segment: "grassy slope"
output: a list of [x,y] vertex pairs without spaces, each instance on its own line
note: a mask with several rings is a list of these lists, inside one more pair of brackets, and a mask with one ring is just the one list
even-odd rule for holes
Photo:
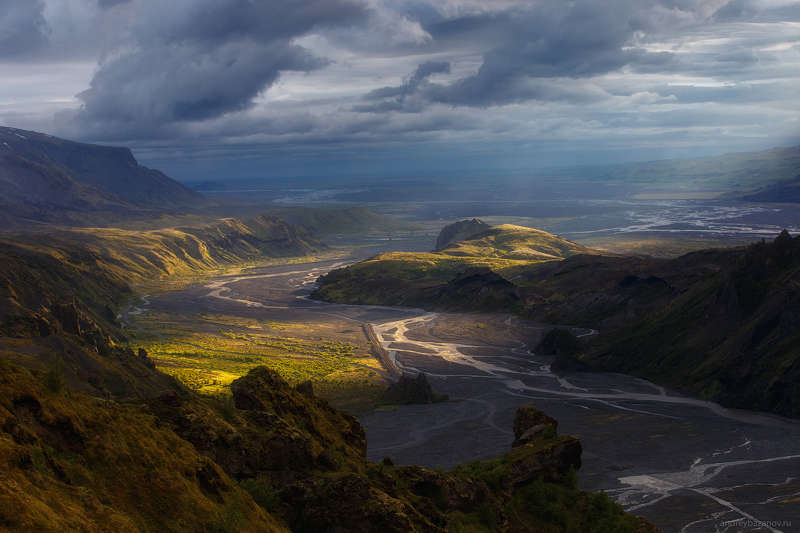
[[334,271],[320,279],[321,285],[314,296],[323,300],[347,303],[431,306],[437,302],[437,289],[442,288],[466,271],[478,268],[488,269],[512,281],[520,271],[533,264],[560,259],[575,254],[592,252],[587,248],[543,231],[512,225],[501,225],[470,239],[454,243],[442,251],[424,253],[400,252],[386,253],[348,267]]
[[[305,233],[274,217],[260,217],[246,223],[231,219],[203,228],[188,230],[171,229],[143,232],[114,229],[85,229],[65,230],[55,234],[29,235],[3,239],[0,243],[0,352],[5,358],[33,368],[44,369],[57,364],[62,365],[66,380],[77,389],[87,392],[135,397],[150,392],[169,388],[169,383],[157,379],[145,386],[149,374],[135,356],[121,352],[118,346],[128,341],[116,318],[117,310],[133,296],[128,283],[182,273],[193,275],[250,260],[261,260],[270,256],[305,255],[320,245]],[[79,339],[91,349],[81,349]]]
[[278,531],[285,529],[253,501],[251,497],[210,459],[197,452],[193,446],[135,406],[124,406],[79,394],[45,388],[42,377],[0,360],[0,483],[0,529],[7,531],[203,531]]
[[591,249],[576,243],[560,238],[541,230],[510,224],[503,224],[492,228],[486,232],[467,240],[454,243],[440,252],[445,255],[456,256],[509,259],[514,260],[526,260],[559,259],[577,254],[595,253]]

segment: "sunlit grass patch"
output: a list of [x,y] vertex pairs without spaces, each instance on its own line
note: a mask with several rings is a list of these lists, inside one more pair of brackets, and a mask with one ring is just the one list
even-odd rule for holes
[[316,325],[281,323],[227,315],[207,314],[187,315],[155,313],[147,313],[136,318],[141,329],[129,331],[133,347],[145,349],[161,371],[173,376],[193,390],[212,395],[228,395],[230,383],[256,366],[266,366],[276,371],[292,385],[311,380],[318,395],[326,398],[339,407],[358,412],[371,407],[385,386],[380,362],[367,352],[366,344],[359,345],[347,339],[357,339],[361,330],[351,330],[344,333],[323,324]]

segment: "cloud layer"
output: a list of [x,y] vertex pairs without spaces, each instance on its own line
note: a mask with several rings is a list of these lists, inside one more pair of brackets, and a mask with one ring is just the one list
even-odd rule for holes
[[[329,154],[332,146],[347,147],[368,158],[371,152],[397,161],[420,145],[435,143],[442,158],[489,145],[496,158],[514,159],[507,147],[521,147],[538,156],[518,159],[522,167],[545,153],[549,162],[581,161],[587,153],[638,151],[644,156],[682,151],[715,152],[797,142],[800,135],[800,2],[785,0],[494,0],[172,0],[1,0],[0,11],[0,64],[7,82],[0,90],[0,122],[101,142],[125,142],[168,158],[249,153]],[[55,84],[31,92],[25,88],[50,76]]]

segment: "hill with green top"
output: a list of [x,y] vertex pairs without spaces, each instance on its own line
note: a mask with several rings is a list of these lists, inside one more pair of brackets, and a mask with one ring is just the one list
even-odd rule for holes
[[[381,254],[373,258],[332,272],[320,278],[320,286],[313,296],[322,300],[344,303],[395,305],[456,308],[480,306],[484,309],[498,309],[519,304],[519,297],[514,281],[525,268],[538,263],[558,260],[578,254],[594,254],[594,250],[540,230],[507,224],[491,227],[477,220],[458,222],[443,229],[437,243],[444,248],[431,252],[394,252]],[[467,288],[482,283],[493,288],[476,299]],[[466,234],[470,237],[453,243],[452,238]]]
[[437,252],[445,255],[467,257],[479,257],[518,260],[556,260],[578,254],[591,254],[597,252],[587,247],[567,240],[541,230],[510,224],[505,224],[492,227],[462,240],[450,243]]

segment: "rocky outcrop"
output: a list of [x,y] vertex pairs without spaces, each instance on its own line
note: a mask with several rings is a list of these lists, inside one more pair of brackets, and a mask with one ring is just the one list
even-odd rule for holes
[[[365,461],[364,431],[356,420],[335,410],[305,390],[294,389],[272,371],[261,366],[232,384],[233,410],[190,395],[168,395],[150,403],[150,411],[249,490],[258,503],[289,526],[292,531],[304,532],[321,531],[455,531],[480,518],[473,513],[480,508],[485,520],[489,515],[497,531],[518,531],[524,520],[533,520],[514,502],[525,502],[514,494],[534,484],[542,490],[552,491],[553,498],[592,498],[572,487],[575,470],[580,467],[581,446],[576,437],[556,435],[557,422],[529,405],[520,409],[515,420],[516,441],[511,452],[494,460],[478,461],[446,473],[416,466],[395,466],[389,458],[379,465]],[[626,516],[612,503],[611,523],[642,526],[645,522]],[[619,531],[655,531],[649,527],[625,529]]]
[[419,373],[414,376],[403,374],[396,382],[392,383],[382,395],[380,399],[381,403],[394,405],[417,404],[427,404],[448,400],[447,396],[436,393],[433,389],[424,373]]
[[453,223],[446,226],[441,230],[436,242],[435,250],[442,250],[448,247],[452,243],[472,238],[491,229],[491,226],[478,219],[474,218],[470,220],[465,220]]
[[355,418],[332,408],[327,402],[293,388],[276,373],[265,367],[259,367],[231,384],[235,409],[228,409],[224,416],[209,402],[198,402],[194,396],[170,393],[149,402],[151,411],[174,428],[175,432],[211,458],[235,478],[249,478],[265,472],[284,483],[302,478],[314,471],[333,471],[341,469],[357,471],[362,470],[366,451],[364,430]]
[[516,447],[546,436],[555,436],[557,433],[558,421],[535,408],[529,405],[523,405],[517,409],[515,416],[513,428],[515,439],[511,447]]
[[552,328],[544,337],[535,348],[535,353],[540,355],[553,356],[554,358],[551,364],[551,370],[558,372],[574,372],[585,371],[589,369],[588,365],[580,361],[579,356],[583,346],[579,338],[575,335],[571,329],[565,328]]

